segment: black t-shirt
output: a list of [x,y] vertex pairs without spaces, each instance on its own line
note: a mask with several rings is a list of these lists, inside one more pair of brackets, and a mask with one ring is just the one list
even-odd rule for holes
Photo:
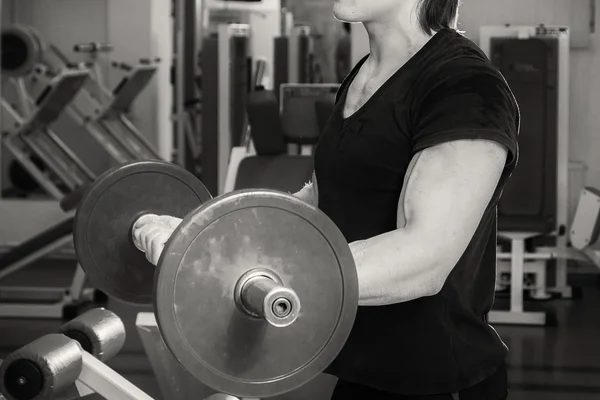
[[386,392],[409,395],[453,393],[475,385],[493,374],[502,363],[508,351],[495,331],[486,321],[494,299],[497,227],[497,203],[503,187],[515,166],[518,155],[519,110],[514,97],[504,78],[475,44],[453,30],[441,30],[373,95],[364,106],[344,121],[343,109],[348,88],[366,57],[352,71],[339,90],[337,104],[315,150],[315,169],[318,185],[318,205],[336,224],[349,242],[367,239],[396,229],[398,202],[407,168],[414,155],[421,150],[449,141],[464,139],[484,139],[498,142],[508,149],[509,155],[502,178],[473,238],[438,295],[390,306],[360,307],[352,332],[344,348],[326,372],[343,380],[369,386]]

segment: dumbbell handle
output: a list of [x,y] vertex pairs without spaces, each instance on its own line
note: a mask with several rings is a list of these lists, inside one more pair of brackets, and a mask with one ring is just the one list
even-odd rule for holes
[[[276,327],[283,327],[291,325],[298,317],[300,309],[300,301],[297,295],[292,289],[285,287],[280,279],[272,271],[260,269],[262,270],[252,270],[243,275],[238,281],[234,292],[234,300],[240,310],[249,316],[266,320],[270,324]],[[131,234],[132,240],[136,248],[143,252],[147,251],[136,241],[134,235],[134,229],[142,218],[154,218],[159,216],[152,214],[141,214],[133,224]]]
[[109,43],[102,43],[92,42],[90,43],[86,43],[78,44],[74,45],[74,51],[80,53],[88,53],[105,52],[109,52],[113,50],[113,45]]

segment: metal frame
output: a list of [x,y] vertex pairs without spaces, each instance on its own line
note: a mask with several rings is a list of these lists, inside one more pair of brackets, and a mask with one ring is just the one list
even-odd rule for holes
[[88,75],[87,71],[66,71],[48,80],[44,86],[44,96],[40,105],[36,106],[25,87],[25,83],[21,77],[9,80],[17,89],[18,99],[21,104],[21,115],[4,99],[0,98],[3,116],[2,120],[3,134],[2,141],[15,158],[52,197],[60,199],[65,195],[51,179],[29,160],[30,154],[36,154],[48,167],[50,173],[61,180],[71,191],[95,178],[95,176],[76,154],[71,151],[65,144],[49,127],[59,116],[68,102],[75,97]]
[[[558,40],[559,52],[558,102],[557,129],[557,192],[556,227],[553,233],[556,237],[556,247],[549,252],[529,254],[525,252],[524,243],[525,239],[538,236],[539,232],[513,233],[509,232],[500,234],[512,240],[511,269],[511,310],[507,312],[503,311],[491,311],[490,316],[490,322],[502,324],[546,325],[546,316],[539,313],[523,313],[523,283],[525,264],[537,260],[547,260],[554,259],[556,263],[556,287],[546,289],[550,293],[558,294],[563,298],[569,298],[573,296],[571,287],[567,286],[567,261],[573,256],[568,247],[568,238],[566,233],[569,223],[568,218],[569,206],[568,202],[569,146],[569,85],[570,81],[569,70],[570,61],[569,34],[569,27],[559,27],[553,26],[545,27],[543,32],[538,30],[537,26],[482,26],[480,30],[480,47],[489,57],[491,52],[491,38],[496,37],[515,37],[523,39],[528,39],[532,37],[553,37]],[[498,260],[506,259],[506,254],[498,254]]]
[[[64,288],[56,287],[0,287],[0,318],[45,319],[64,319],[64,308],[70,306],[76,306],[94,301],[95,290],[91,288],[84,288],[85,282],[85,274],[78,264],[69,287]],[[12,265],[0,271],[0,279],[1,279],[26,267],[36,260],[40,259],[65,246],[73,240],[70,235],[45,247]]]
[[248,38],[250,34],[250,29],[249,25],[243,24],[224,24],[218,26],[218,57],[219,69],[218,80],[219,84],[218,103],[218,119],[219,123],[218,130],[218,193],[223,195],[228,172],[229,159],[232,149],[231,137],[232,133],[231,108],[231,98],[232,94],[231,83],[231,59],[233,51],[231,37],[244,37]]
[[78,381],[82,383],[96,393],[106,399],[117,400],[154,400],[148,395],[105,364],[90,354],[85,351],[82,351],[83,366]]
[[[526,262],[524,263],[523,272],[525,276],[530,275],[536,276],[532,284],[524,284],[523,289],[529,291],[531,298],[538,300],[549,300],[552,296],[547,292],[546,281],[547,275],[546,260],[549,258],[547,254],[537,254],[526,254],[524,258]],[[501,275],[505,273],[511,274],[511,254],[507,254],[506,259],[498,260],[497,265],[497,275]],[[497,282],[497,287],[504,287],[501,282]],[[526,257],[529,255],[539,256],[535,258]]]
[[546,312],[528,312],[524,311],[523,302],[523,294],[525,263],[525,240],[538,235],[535,233],[526,233],[516,232],[514,233],[502,233],[502,235],[511,240],[512,244],[511,261],[511,280],[510,309],[507,311],[493,310],[488,315],[488,322],[491,324],[503,324],[534,325],[543,326],[547,324]]
[[[113,110],[112,106],[120,106],[120,103],[114,103],[113,93],[103,85],[100,69],[94,63],[95,79],[88,81],[88,85],[78,94],[65,111],[75,122],[84,127],[99,144],[106,148],[110,155],[117,161],[121,163],[137,159],[160,159],[157,151],[149,142],[120,110]],[[63,69],[70,61],[60,50],[53,45],[49,45],[48,50],[44,54],[44,67],[59,70]],[[153,62],[148,65],[140,65],[132,67],[129,76],[134,85],[147,84],[148,81],[136,79],[136,74],[145,74],[150,69],[157,69]],[[38,77],[42,81],[46,78],[44,73],[39,73]],[[100,93],[103,101],[98,100],[98,95],[93,93]],[[144,88],[137,88],[135,91],[141,92]],[[127,90],[134,91],[132,87]]]

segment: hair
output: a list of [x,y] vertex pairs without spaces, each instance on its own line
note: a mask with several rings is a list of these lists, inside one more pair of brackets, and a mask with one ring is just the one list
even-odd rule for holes
[[418,16],[419,23],[423,31],[429,35],[431,35],[433,31],[438,31],[442,29],[452,29],[456,21],[457,16],[460,3],[460,0],[421,0]]

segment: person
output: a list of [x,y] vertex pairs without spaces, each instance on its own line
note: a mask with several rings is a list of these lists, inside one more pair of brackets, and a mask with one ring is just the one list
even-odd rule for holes
[[[508,397],[506,364],[508,349],[486,319],[494,300],[498,199],[518,160],[518,135],[520,120],[518,105],[505,79],[476,45],[457,31],[459,0],[335,0],[334,13],[339,20],[365,25],[371,50],[352,70],[338,90],[336,105],[315,149],[313,180],[295,195],[323,211],[341,230],[349,244],[356,263],[359,283],[359,308],[351,334],[341,352],[325,372],[339,377],[332,399],[500,400]],[[153,217],[135,227],[134,236],[149,253],[149,259],[156,261],[175,221],[166,216],[162,222]]]
[[349,73],[352,67],[351,64],[351,28],[350,24],[346,22],[347,23],[343,23],[343,35],[338,41],[336,47],[335,56],[336,78],[338,83],[342,83],[343,81]]

